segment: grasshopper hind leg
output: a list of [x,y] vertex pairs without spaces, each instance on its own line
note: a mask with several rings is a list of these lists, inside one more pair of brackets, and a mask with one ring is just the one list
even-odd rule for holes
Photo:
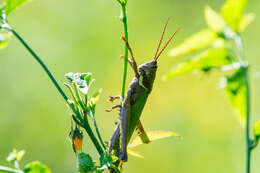
[[147,144],[151,142],[145,130],[144,129],[144,128],[140,120],[139,120],[136,127],[136,131],[142,142],[142,143]]
[[110,140],[109,149],[109,153],[113,152],[111,151],[114,150],[116,145],[120,138],[120,123],[118,120],[116,127],[116,128]]

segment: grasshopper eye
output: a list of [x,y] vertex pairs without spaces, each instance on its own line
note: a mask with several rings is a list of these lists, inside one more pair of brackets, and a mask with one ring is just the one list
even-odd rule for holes
[[156,64],[152,66],[153,69],[157,68],[157,64]]

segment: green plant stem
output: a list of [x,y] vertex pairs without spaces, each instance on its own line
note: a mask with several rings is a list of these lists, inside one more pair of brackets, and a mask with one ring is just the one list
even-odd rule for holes
[[84,119],[82,119],[79,111],[74,109],[76,108],[75,107],[73,103],[67,102],[72,111],[76,114],[76,118],[73,114],[72,116],[75,122],[83,128],[85,129],[92,142],[100,155],[102,155],[104,152],[96,137],[93,132],[88,122],[88,120],[86,114],[84,115]]
[[103,140],[100,134],[96,121],[94,116],[92,112],[90,112],[90,115],[94,126],[99,140],[104,150],[105,148],[106,150],[106,145],[105,145]]
[[22,171],[17,169],[7,168],[9,167],[0,166],[0,172],[7,173],[25,173]]
[[93,132],[91,128],[88,123],[88,121],[87,123],[85,119],[85,123],[82,125],[84,125],[83,127],[86,131],[91,139],[97,150],[100,155],[102,155],[104,152],[98,141]]
[[[127,76],[128,57],[128,48],[126,43],[125,45],[124,61],[124,65],[123,78],[122,88],[121,95],[123,99],[125,95],[126,80]],[[124,3],[120,3],[122,8],[122,20],[124,27],[124,36],[127,43],[128,41],[128,34],[127,21],[126,8],[126,4]]]
[[58,91],[64,99],[66,102],[68,99],[68,98],[63,91],[51,73],[47,67],[41,59],[29,46],[21,37],[14,29],[8,28],[9,32],[10,30],[14,35],[23,45],[30,53],[34,58],[37,61],[47,74],[51,80],[53,84],[54,84]]
[[240,35],[235,35],[234,38],[235,44],[236,44],[239,55],[239,61],[242,68],[244,68],[243,73],[244,71],[244,77],[246,88],[246,103],[247,105],[246,120],[245,134],[246,138],[246,173],[250,173],[251,157],[252,145],[252,141],[250,137],[250,85],[248,71],[247,62],[245,62],[243,48],[243,44]]
[[247,161],[246,168],[246,173],[250,173],[251,157],[251,151],[252,151],[250,135],[250,129],[249,131],[250,127],[250,88],[248,76],[248,71],[249,70],[245,69],[244,76],[245,81],[247,90],[247,110],[246,127],[246,157]]
[[[126,81],[127,76],[128,58],[128,48],[126,43],[128,42],[128,32],[127,21],[126,6],[127,0],[124,1],[126,2],[121,2],[120,0],[116,0],[120,3],[122,12],[122,19],[124,30],[124,36],[126,41],[125,45],[124,60],[124,68],[123,75],[122,88],[121,95],[124,100],[125,95]],[[118,139],[117,144],[119,145],[116,145],[115,150],[116,151],[120,151],[120,142]],[[110,169],[110,173],[114,173],[118,171],[117,170],[112,168]],[[118,161],[114,163],[116,167],[118,167],[120,163],[120,161]],[[115,155],[119,156],[119,152],[116,152]]]

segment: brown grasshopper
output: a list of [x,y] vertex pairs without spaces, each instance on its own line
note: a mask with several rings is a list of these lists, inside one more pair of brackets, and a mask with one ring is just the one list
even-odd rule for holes
[[120,98],[122,105],[116,105],[106,111],[110,111],[116,108],[120,108],[120,120],[117,124],[115,131],[110,141],[109,152],[111,152],[114,148],[116,143],[119,139],[121,134],[121,151],[119,156],[119,160],[123,161],[127,161],[127,146],[133,133],[136,129],[143,143],[149,143],[150,141],[144,130],[144,129],[140,121],[140,117],[148,97],[148,96],[152,90],[153,84],[156,76],[157,66],[157,61],[159,57],[181,27],[178,28],[170,38],[160,52],[159,51],[164,35],[169,19],[168,18],[164,27],[159,44],[154,57],[152,61],[143,64],[137,67],[137,64],[134,58],[133,52],[128,42],[127,42],[123,36],[122,39],[127,46],[131,56],[128,61],[133,69],[135,74],[135,76],[129,86],[126,96],[124,100],[119,96],[110,96],[108,100],[112,101]]

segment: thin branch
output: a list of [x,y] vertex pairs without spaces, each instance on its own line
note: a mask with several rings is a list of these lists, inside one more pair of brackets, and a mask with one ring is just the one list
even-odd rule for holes
[[91,139],[97,150],[100,155],[102,155],[104,152],[98,141],[93,132],[91,128],[88,123],[89,122],[84,122],[83,128],[85,129]]
[[93,111],[90,111],[90,115],[94,126],[99,140],[104,150],[105,148],[106,150],[106,146],[103,140],[99,131],[98,126],[96,122],[95,118],[92,112]]
[[244,78],[246,87],[246,104],[247,109],[246,116],[246,125],[245,129],[246,143],[246,173],[250,173],[251,157],[251,153],[253,149],[252,145],[252,141],[250,137],[250,98],[250,85],[248,71],[247,63],[245,61],[244,57],[243,44],[240,35],[235,35],[233,38],[234,40],[238,51],[239,57],[238,57],[241,67],[245,69],[243,70],[244,74]]
[[122,13],[123,17],[122,20],[124,27],[124,37],[126,41],[125,46],[124,63],[124,68],[123,77],[122,88],[121,95],[123,99],[125,95],[126,82],[127,74],[128,57],[128,49],[127,45],[128,39],[128,34],[127,21],[126,8],[126,4],[124,3],[120,3],[122,8]]

